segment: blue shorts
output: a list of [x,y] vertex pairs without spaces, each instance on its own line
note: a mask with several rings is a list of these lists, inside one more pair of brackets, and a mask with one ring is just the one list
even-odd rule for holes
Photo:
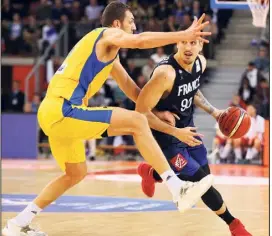
[[172,145],[167,148],[162,150],[174,172],[178,175],[192,176],[197,172],[199,168],[208,164],[207,155],[207,151],[204,145],[202,143],[201,145],[194,147],[187,147],[183,148],[181,147],[177,147],[177,145]]

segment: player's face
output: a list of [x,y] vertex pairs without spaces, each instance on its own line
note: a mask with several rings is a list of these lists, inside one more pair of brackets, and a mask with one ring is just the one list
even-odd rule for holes
[[196,40],[192,41],[182,41],[177,44],[178,52],[178,54],[182,61],[184,61],[184,63],[189,65],[190,64],[194,63],[195,60],[197,56],[202,49],[202,44],[200,41]]
[[137,30],[136,29],[136,27],[133,14],[128,10],[127,10],[125,14],[125,17],[122,23],[121,24],[121,29],[125,31],[127,33],[133,34],[133,31]]

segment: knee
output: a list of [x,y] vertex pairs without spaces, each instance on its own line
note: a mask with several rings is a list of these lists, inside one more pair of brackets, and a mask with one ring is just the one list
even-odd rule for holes
[[144,130],[148,130],[149,128],[148,121],[145,115],[142,114],[137,112],[133,112],[133,118],[132,125],[134,129],[133,131],[135,131],[132,133],[138,133],[143,131]]
[[241,145],[241,140],[239,139],[234,139],[233,142],[233,147],[236,148],[240,147]]
[[80,182],[86,177],[87,173],[87,167],[83,166],[84,167],[76,168],[75,166],[75,170],[67,170],[66,168],[66,172],[67,182],[68,180],[71,186],[72,186],[79,183]]
[[253,145],[256,149],[260,149],[261,146],[261,142],[257,137],[254,141]]

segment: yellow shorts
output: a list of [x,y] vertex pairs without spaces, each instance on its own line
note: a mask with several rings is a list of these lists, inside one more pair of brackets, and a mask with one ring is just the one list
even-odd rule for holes
[[62,170],[65,171],[65,163],[79,163],[85,161],[85,150],[84,141],[90,139],[95,139],[102,138],[102,134],[106,131],[109,126],[113,108],[111,107],[96,107],[76,106],[72,105],[66,100],[62,98],[52,97],[46,97],[41,104],[38,113],[38,121],[45,134],[47,134],[49,138],[49,142],[52,153]]

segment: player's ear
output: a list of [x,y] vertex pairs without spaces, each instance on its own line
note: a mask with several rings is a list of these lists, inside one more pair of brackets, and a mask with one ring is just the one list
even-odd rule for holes
[[112,26],[116,28],[121,28],[121,22],[118,20],[114,20]]
[[178,42],[176,45],[177,50],[180,48],[181,42]]

